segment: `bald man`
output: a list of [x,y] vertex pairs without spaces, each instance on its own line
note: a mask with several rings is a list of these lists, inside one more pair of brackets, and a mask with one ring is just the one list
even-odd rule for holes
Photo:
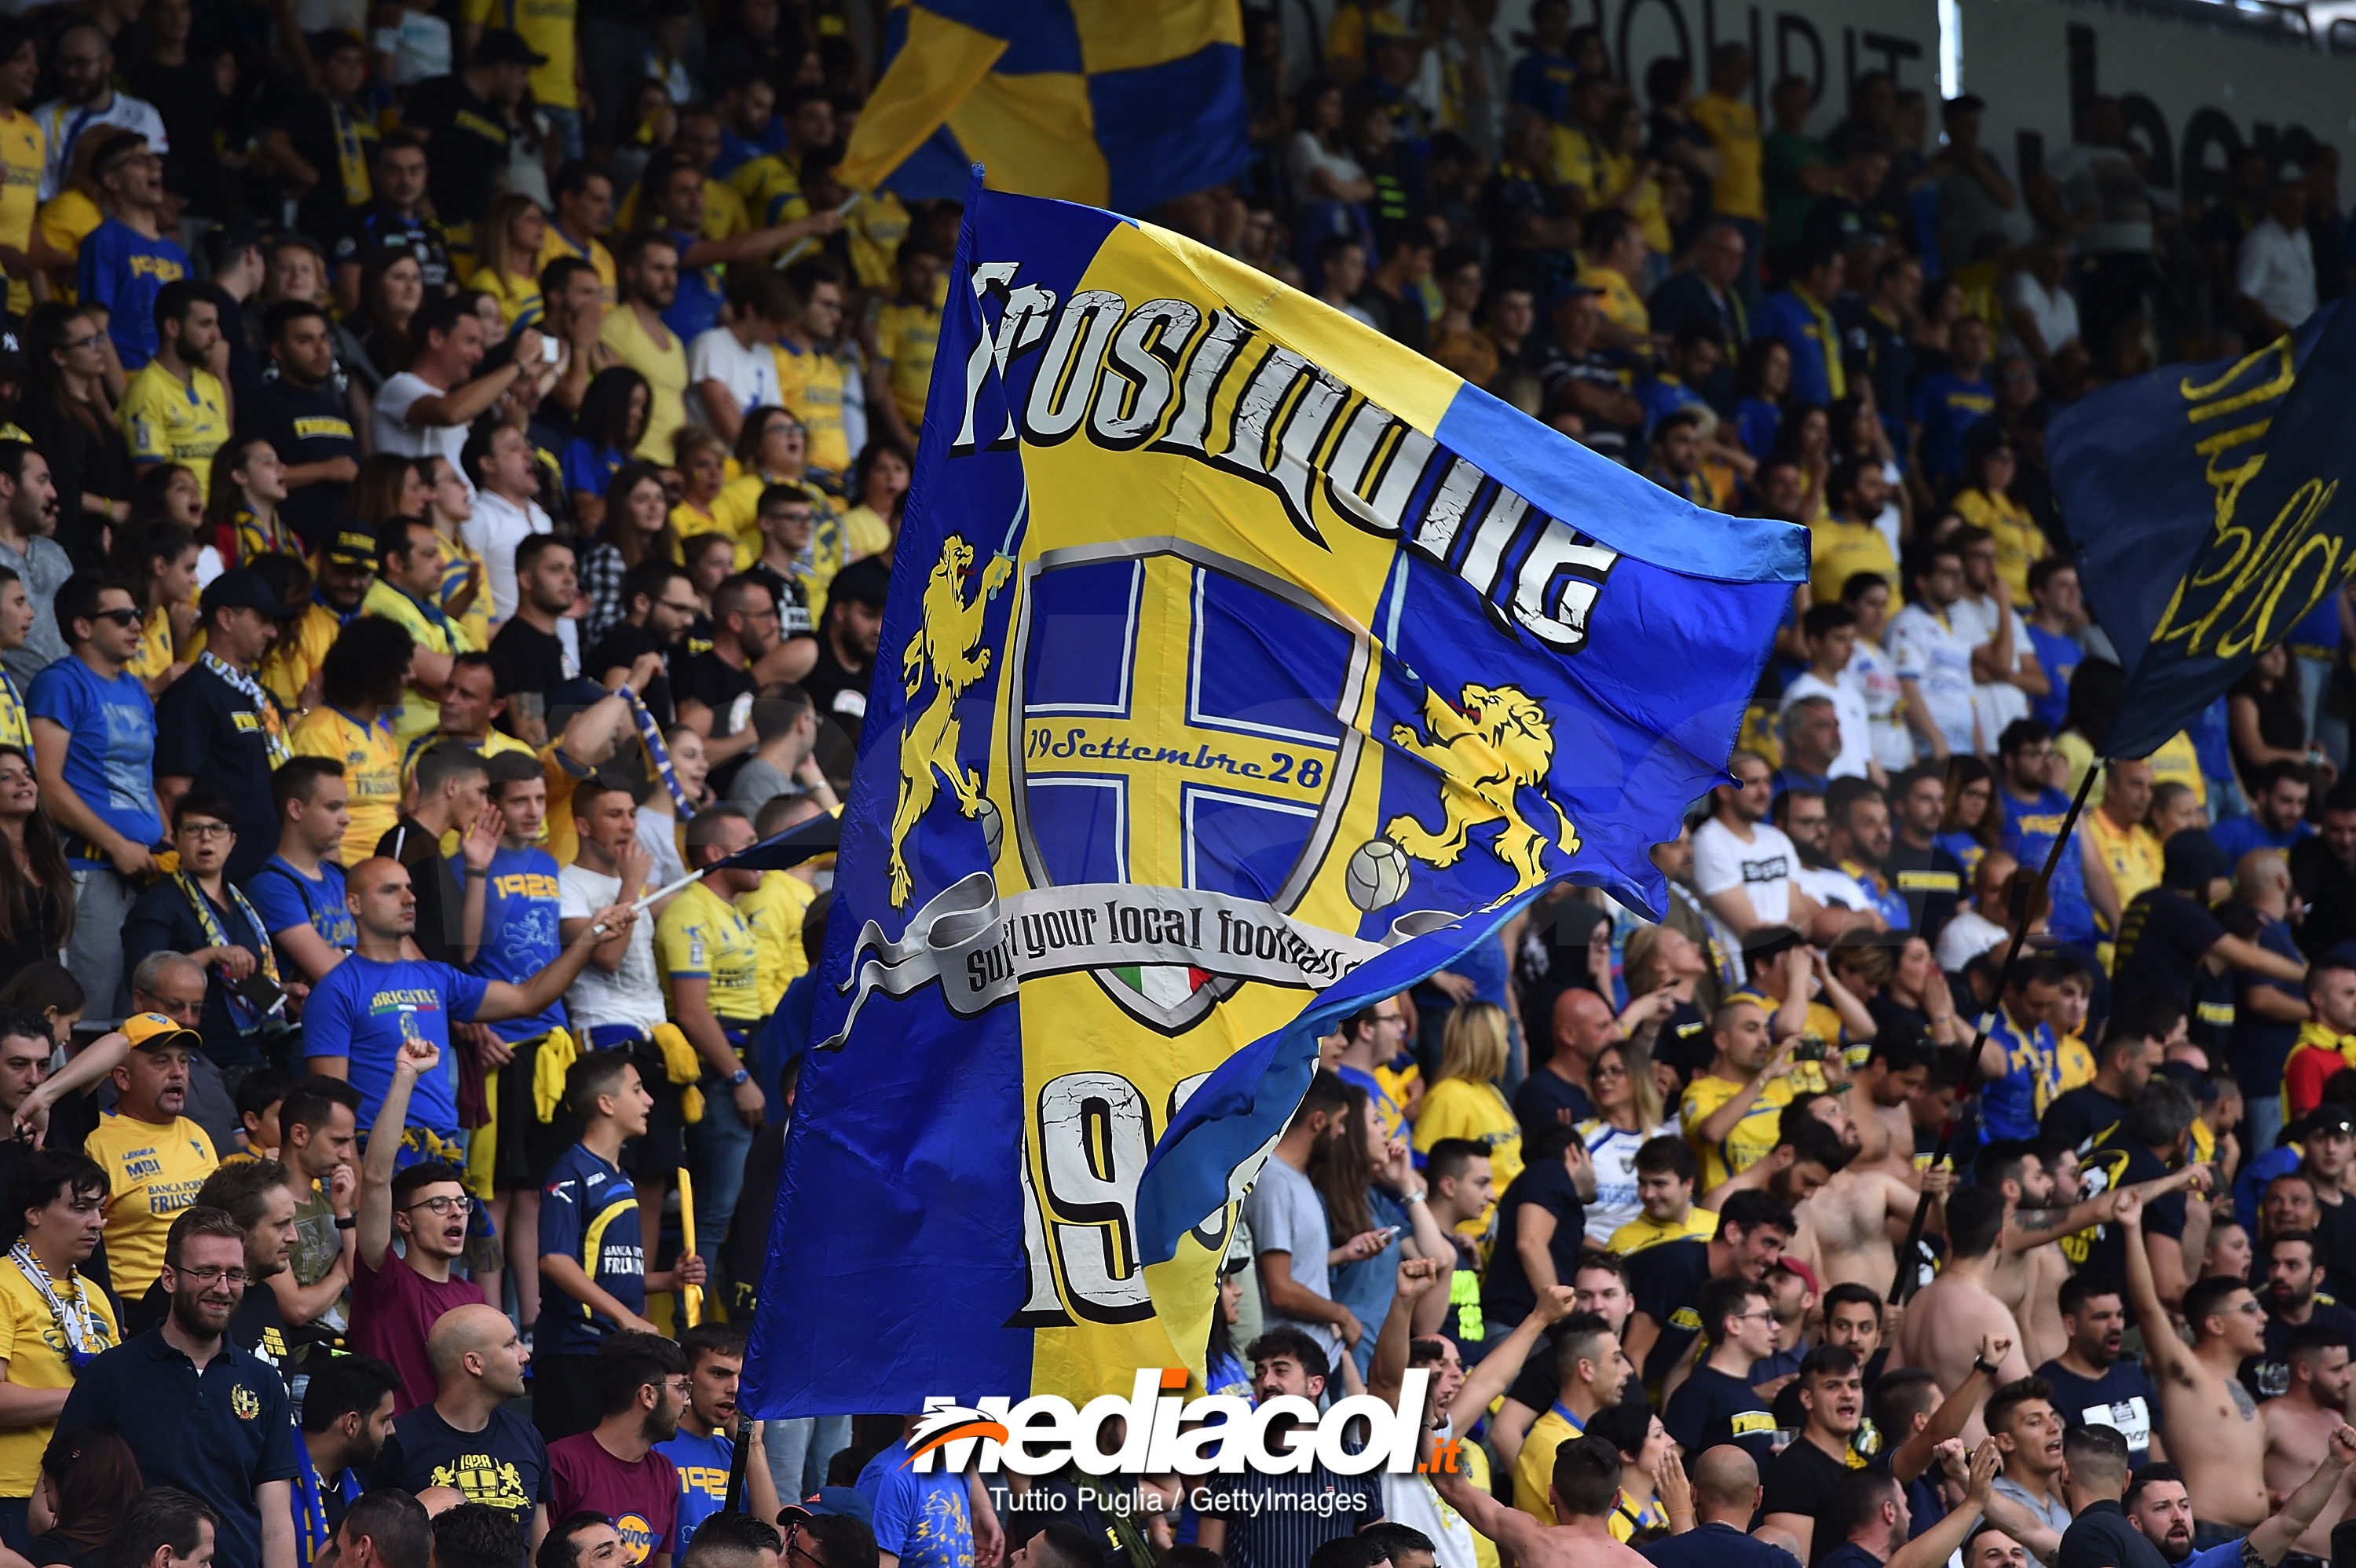
[[[380,857],[362,861],[347,874],[347,901],[359,935],[356,952],[322,978],[306,1003],[304,1020],[306,1054],[313,1071],[350,1081],[363,1096],[359,1119],[363,1133],[372,1128],[392,1077],[395,1057],[404,1040],[427,1040],[441,1050],[442,1067],[417,1083],[404,1122],[418,1132],[412,1141],[423,1157],[464,1165],[455,1097],[458,1064],[451,1050],[453,1022],[487,1022],[538,1015],[561,997],[600,943],[626,932],[637,917],[630,905],[616,905],[599,911],[552,963],[523,985],[483,978],[439,962],[404,956],[404,942],[415,929],[417,902],[409,870],[396,860]],[[466,903],[477,909],[487,889],[474,862],[487,863],[499,831],[494,812],[487,812],[461,853],[469,867]],[[497,1046],[485,1048],[485,1068],[496,1071],[510,1053]]]
[[1621,1026],[1607,1003],[1593,991],[1575,987],[1563,991],[1554,1001],[1551,1027],[1552,1049],[1542,1066],[1531,1072],[1515,1095],[1512,1105],[1526,1137],[1533,1137],[1539,1127],[1556,1124],[1574,1125],[1597,1115],[1590,1094],[1590,1073],[1595,1059],[1604,1046],[1623,1037]]
[[1763,1496],[1757,1466],[1750,1452],[1736,1445],[1718,1445],[1706,1449],[1693,1461],[1688,1473],[1695,1499],[1696,1529],[1655,1541],[1644,1551],[1655,1568],[1798,1568],[1793,1553],[1746,1534]]
[[437,1487],[454,1489],[463,1500],[496,1506],[529,1528],[535,1549],[547,1531],[545,1447],[532,1423],[509,1407],[525,1392],[524,1370],[530,1356],[508,1316],[487,1304],[457,1307],[436,1320],[426,1343],[436,1382],[436,1397],[397,1418],[370,1484],[395,1487],[420,1496]]

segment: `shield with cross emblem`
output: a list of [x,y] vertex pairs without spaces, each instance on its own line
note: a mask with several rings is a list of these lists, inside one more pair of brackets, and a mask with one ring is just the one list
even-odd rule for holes
[[[1012,649],[1010,759],[1013,826],[1026,874],[1034,888],[1119,884],[1186,890],[1293,911],[1326,862],[1355,775],[1363,738],[1354,727],[1373,667],[1371,638],[1331,615],[1312,595],[1258,569],[1175,538],[1151,538],[1050,550],[1030,565]],[[1109,996],[1136,1019],[1165,1034],[1183,1033],[1239,982],[1201,967],[1141,965],[1090,971]]]

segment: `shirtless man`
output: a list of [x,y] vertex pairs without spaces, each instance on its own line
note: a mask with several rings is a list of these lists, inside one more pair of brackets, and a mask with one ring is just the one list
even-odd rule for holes
[[[1886,1298],[1896,1272],[1896,1253],[1891,1233],[1904,1234],[1921,1200],[1921,1186],[1892,1173],[1886,1163],[1865,1168],[1861,1163],[1864,1124],[1885,1133],[1878,1108],[1863,1124],[1835,1109],[1847,1143],[1859,1153],[1804,1202],[1793,1205],[1801,1228],[1787,1251],[1807,1264],[1827,1285],[1860,1282]],[[1944,1223],[1939,1204],[1954,1183],[1951,1171],[1923,1172],[1922,1186],[1931,1189],[1934,1199],[1929,1229],[1936,1234]],[[1901,1121],[1905,1119],[1902,1093],[1890,1108]],[[1912,1177],[1910,1136],[1905,1164]],[[1927,1074],[1926,1066],[1912,1076]]]
[[[2286,1349],[2289,1375],[2289,1392],[2259,1406],[2265,1436],[2264,1475],[2269,1500],[2278,1505],[2331,1453],[2330,1438],[2346,1420],[2345,1408],[2351,1382],[2349,1345],[2340,1334],[2321,1325],[2308,1323],[2292,1331]],[[2294,1551],[2329,1560],[2332,1530],[2351,1507],[2351,1485],[2343,1478],[2315,1520],[2293,1545]]]
[[[2028,1145],[1999,1143],[1986,1147],[1975,1165],[1978,1184],[2002,1193],[2007,1202],[2006,1227],[1989,1281],[1991,1291],[2013,1312],[2028,1338],[2023,1352],[2034,1365],[2061,1356],[2070,1339],[2060,1314],[2059,1291],[2072,1271],[2060,1240],[2105,1221],[2116,1200],[2107,1192],[2073,1203],[2061,1190],[2044,1159]],[[2146,1200],[2186,1185],[2193,1175],[2190,1168],[2139,1186]]]
[[2122,1237],[2130,1303],[2142,1328],[2147,1367],[2161,1392],[2163,1430],[2168,1452],[2183,1471],[2197,1520],[2195,1545],[2201,1548],[2246,1532],[2268,1514],[2265,1471],[2265,1430],[2254,1402],[2235,1375],[2242,1360],[2264,1350],[2264,1310],[2245,1283],[2227,1278],[2203,1279],[2186,1289],[2183,1310],[2197,1340],[2188,1349],[2170,1324],[2156,1285],[2141,1228],[2143,1200],[2131,1190],[2121,1198],[2113,1221]]
[[1888,1030],[1876,1035],[1867,1063],[1850,1073],[1858,1147],[1855,1169],[1879,1170],[1904,1182],[1914,1180],[1912,1121],[1908,1112],[1909,1102],[1924,1089],[1930,1080],[1930,1055],[1917,1039],[1901,1031]]
[[1613,1537],[1609,1524],[1620,1494],[1622,1462],[1615,1445],[1601,1437],[1582,1436],[1565,1441],[1557,1451],[1548,1494],[1558,1522],[1549,1528],[1531,1515],[1500,1502],[1487,1488],[1474,1485],[1465,1469],[1447,1470],[1433,1477],[1440,1497],[1480,1533],[1507,1551],[1526,1568],[1652,1568],[1645,1558]]
[[[2002,1340],[2008,1346],[1994,1374],[1999,1387],[2029,1376],[2031,1366],[2019,1348],[2023,1339],[2014,1315],[1994,1293],[1988,1284],[2007,1214],[2004,1197],[1982,1186],[1952,1193],[1945,1204],[1950,1261],[1934,1280],[1917,1294],[1899,1328],[1892,1365],[1927,1367],[1944,1388],[1954,1388],[1972,1371],[1975,1349],[1985,1336]],[[1987,1433],[1980,1413],[1975,1411],[1964,1427],[1964,1441],[1976,1445]]]

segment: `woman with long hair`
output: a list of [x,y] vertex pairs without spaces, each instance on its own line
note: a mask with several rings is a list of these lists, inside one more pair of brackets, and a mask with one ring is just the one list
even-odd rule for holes
[[1238,1258],[1223,1261],[1217,1279],[1217,1295],[1207,1340],[1205,1362],[1205,1391],[1207,1394],[1248,1398],[1251,1394],[1249,1370],[1244,1363],[1233,1332],[1239,1319],[1243,1269],[1251,1266],[1248,1261]]
[[1804,485],[1799,517],[1812,525],[1829,517],[1826,484],[1831,469],[1830,423],[1826,409],[1812,403],[1794,403],[1787,409],[1774,442],[1774,457],[1793,462],[1802,475]]
[[1414,1147],[1423,1153],[1441,1138],[1461,1137],[1482,1143],[1489,1151],[1495,1187],[1502,1193],[1523,1170],[1522,1134],[1500,1084],[1506,1070],[1511,1042],[1505,1009],[1487,1001],[1467,1000],[1451,1009],[1444,1027],[1440,1065],[1420,1104],[1414,1127]]
[[2034,609],[2029,591],[2029,574],[2035,562],[2053,551],[2041,528],[2008,493],[2019,470],[2018,453],[2010,439],[1997,429],[1984,427],[1975,430],[1964,443],[1964,481],[1949,505],[1967,523],[1986,529],[1996,541],[1997,576],[2008,590],[2012,606],[2025,614]]
[[[2107,738],[2108,728],[2126,687],[2123,667],[2109,659],[2083,659],[2068,677],[2067,699],[2061,729],[2054,738],[2054,754],[2067,764],[2068,774],[2055,785],[2073,797],[2085,768],[2094,765]],[[2190,742],[2171,740],[2162,752],[2190,748]],[[2198,776],[2198,752],[2194,752],[2190,772]],[[2161,752],[2152,758],[2157,773]]]
[[546,312],[538,276],[538,261],[547,236],[547,217],[530,195],[510,191],[493,198],[477,232],[482,237],[481,265],[467,281],[467,287],[489,296],[497,304],[505,325],[510,332],[538,325]]
[[[1341,1132],[1321,1142],[1312,1154],[1307,1176],[1323,1201],[1332,1244],[1329,1259],[1330,1299],[1352,1311],[1365,1331],[1344,1353],[1350,1365],[1340,1373],[1346,1386],[1362,1386],[1378,1330],[1395,1293],[1402,1237],[1410,1235],[1414,1225],[1407,1208],[1390,1189],[1398,1186],[1398,1170],[1413,1170],[1404,1147],[1388,1140],[1365,1088],[1350,1083]],[[1430,1239],[1441,1243],[1435,1226]]]
[[894,437],[880,434],[872,438],[854,462],[851,494],[859,499],[843,514],[842,529],[847,555],[851,560],[873,556],[889,560],[895,546],[913,474],[914,453]]
[[631,462],[650,414],[651,393],[644,376],[632,368],[619,367],[598,372],[588,383],[574,421],[575,435],[566,445],[561,464],[564,486],[583,534],[594,535],[603,524],[611,481]]
[[[5,982],[0,982],[0,1007],[17,1008],[42,1015],[54,1040],[69,1040],[87,1006],[85,988],[59,958],[45,956],[32,961]],[[34,1099],[42,1099],[42,1089],[35,1089]]]
[[130,520],[134,472],[108,386],[110,364],[103,330],[91,316],[64,304],[46,303],[36,306],[27,318],[25,343],[29,375],[16,416],[48,461],[59,500],[59,539],[78,565],[94,564],[109,552],[108,530]]
[[2322,787],[2329,787],[2332,767],[2312,745],[2301,686],[2286,646],[2279,644],[2265,651],[2228,693],[2228,728],[2234,761],[2254,799],[2266,787],[2260,775],[2274,763],[2286,763],[2322,773]]
[[1734,415],[1738,437],[1744,451],[1762,462],[1772,454],[1790,390],[1792,366],[1790,350],[1780,339],[1771,336],[1755,339],[1742,350],[1736,379],[1738,397]]
[[1629,1543],[1642,1531],[1648,1541],[1678,1530],[1691,1531],[1695,1522],[1693,1494],[1673,1444],[1658,1413],[1644,1400],[1635,1399],[1597,1411],[1586,1431],[1612,1444],[1622,1459],[1622,1485],[1606,1524],[1615,1540]]
[[416,468],[425,477],[429,499],[425,515],[434,528],[443,568],[437,603],[445,614],[461,624],[477,649],[487,648],[491,635],[489,594],[486,592],[487,569],[481,555],[464,538],[464,527],[472,518],[476,494],[454,464],[441,455],[417,458]]
[[1665,924],[1641,926],[1628,936],[1623,949],[1622,976],[1631,1000],[1662,991],[1669,1007],[1635,1025],[1628,1036],[1652,1061],[1656,1085],[1665,1101],[1675,1101],[1686,1079],[1707,1067],[1713,1054],[1706,1021],[1716,1002],[1715,987],[1702,988],[1711,974],[1712,955],[1704,945],[1676,928]]
[[397,453],[379,453],[363,459],[346,504],[352,518],[367,530],[374,533],[395,517],[423,517],[434,501],[432,483],[418,459]]
[[648,558],[680,560],[679,542],[669,522],[669,505],[660,469],[648,463],[630,463],[614,476],[605,497],[610,506],[609,526],[582,557],[578,580],[591,604],[581,635],[584,648],[592,647],[625,616],[620,587],[626,571]]
[[[134,600],[145,621],[140,645],[124,669],[145,684],[151,695],[160,695],[194,660],[183,656],[192,640],[198,622],[196,597],[199,545],[195,533],[175,522],[155,521],[128,528],[115,552],[114,568],[131,581]],[[193,475],[180,471],[193,485]]]
[[23,1555],[35,1568],[102,1568],[118,1520],[145,1485],[135,1454],[119,1434],[104,1425],[54,1431],[41,1456],[31,1517],[47,1519],[46,1528],[36,1531]]
[[1593,1168],[1595,1197],[1586,1206],[1585,1236],[1594,1245],[1609,1247],[1613,1232],[1642,1216],[1635,1168],[1636,1150],[1649,1138],[1676,1132],[1677,1117],[1665,1113],[1663,1096],[1649,1057],[1630,1040],[1616,1040],[1602,1046],[1590,1069],[1590,1087],[1599,1115],[1578,1125],[1577,1132]]
[[1986,762],[1972,754],[1954,754],[1948,759],[1944,813],[1936,843],[1962,863],[1967,879],[1976,873],[1981,857],[1997,847],[2002,828],[2002,807],[1997,798],[1993,773]]
[[309,553],[300,538],[280,518],[279,508],[288,497],[284,465],[272,443],[261,437],[237,437],[217,453],[212,464],[214,481],[204,516],[203,542],[219,553],[225,567],[246,567],[261,555],[275,553],[300,557]]
[[362,258],[359,322],[354,337],[362,357],[347,366],[371,397],[391,376],[407,369],[415,352],[408,326],[423,301],[424,286],[421,264],[413,254],[404,250],[378,249]]
[[5,983],[38,959],[57,959],[71,935],[75,912],[73,886],[56,826],[41,805],[34,763],[23,748],[0,746],[0,983]]

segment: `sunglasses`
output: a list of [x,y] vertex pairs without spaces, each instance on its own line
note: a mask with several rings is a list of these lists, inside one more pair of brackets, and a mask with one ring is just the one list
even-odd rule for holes
[[95,612],[91,618],[95,621],[111,621],[119,625],[127,628],[139,625],[144,619],[142,613],[134,607],[121,607],[113,609]]

